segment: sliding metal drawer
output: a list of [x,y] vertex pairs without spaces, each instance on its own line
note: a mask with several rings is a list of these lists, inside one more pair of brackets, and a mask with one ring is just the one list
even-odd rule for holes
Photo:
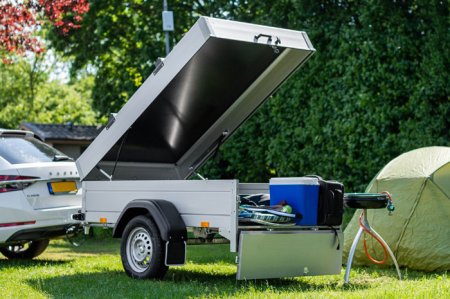
[[240,233],[239,252],[239,259],[237,279],[241,280],[246,279],[261,279],[287,277],[320,275],[339,274],[341,270],[342,260],[342,247],[343,235],[341,231],[325,230],[320,231],[308,230],[301,231],[244,231]]

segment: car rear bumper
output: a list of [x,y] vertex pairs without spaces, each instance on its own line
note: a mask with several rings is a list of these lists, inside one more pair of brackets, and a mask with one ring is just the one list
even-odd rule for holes
[[[20,243],[26,241],[33,241],[47,239],[51,239],[60,237],[66,235],[67,228],[75,224],[69,225],[63,225],[47,227],[33,228],[25,229],[17,231],[11,236],[9,238],[4,244],[11,244]],[[74,225],[80,225],[79,223]]]
[[[49,209],[26,211],[22,211],[20,221],[32,222],[31,224],[27,224],[15,226],[0,227],[0,243],[1,245],[12,242],[23,241],[30,241],[40,239],[47,239],[59,237],[65,235],[66,228],[72,225],[81,223],[78,221],[73,220],[71,216],[77,213],[82,208],[79,206],[72,206],[70,207],[65,207]],[[16,218],[11,221],[4,221],[7,222],[17,222]]]

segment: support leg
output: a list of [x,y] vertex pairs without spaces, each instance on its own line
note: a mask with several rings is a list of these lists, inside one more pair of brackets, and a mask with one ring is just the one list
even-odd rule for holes
[[371,232],[375,234],[380,240],[386,248],[388,251],[395,265],[397,271],[398,277],[399,275],[399,280],[402,280],[401,273],[396,259],[392,251],[384,239],[372,228],[370,228]]
[[362,235],[363,231],[364,230],[360,227],[353,241],[349,254],[346,267],[346,271],[345,275],[344,282],[346,285],[348,283],[349,279],[350,272],[353,259],[353,257],[355,253],[357,245]]

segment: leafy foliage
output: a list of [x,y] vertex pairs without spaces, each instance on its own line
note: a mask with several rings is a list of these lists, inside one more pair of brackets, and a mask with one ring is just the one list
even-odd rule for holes
[[288,81],[260,111],[223,146],[220,161],[211,161],[203,170],[209,177],[237,177],[245,181],[265,181],[272,176],[296,176],[315,173],[344,182],[348,190],[363,191],[365,186],[383,165],[402,152],[425,146],[450,144],[449,60],[448,7],[444,2],[413,1],[390,2],[384,1],[370,5],[358,5],[352,1],[300,2],[283,1],[272,11],[284,11],[284,13],[267,15],[264,23],[307,31],[317,52],[295,76]]
[[[313,173],[343,181],[349,190],[360,191],[384,164],[402,152],[427,145],[449,145],[450,116],[449,81],[449,51],[450,47],[448,5],[447,1],[354,1],[350,0],[298,1],[289,0],[273,1],[186,1],[174,0],[169,3],[175,15],[176,30],[172,36],[174,40],[179,40],[199,15],[208,15],[306,31],[317,51],[301,70],[279,89],[266,104],[222,146],[219,157],[207,163],[202,170],[209,178],[238,178],[244,181],[265,181],[272,176],[297,176]],[[73,73],[88,66],[96,68],[96,79],[93,94],[95,108],[102,114],[118,111],[153,69],[153,63],[158,56],[163,56],[164,44],[160,14],[162,10],[161,0],[137,0],[126,2],[93,0],[79,30],[66,37],[52,36],[53,45],[68,56],[74,56]]]
[[0,77],[2,84],[0,87],[0,104],[2,108],[0,112],[0,127],[7,128],[17,128],[21,122],[27,121],[43,123],[64,123],[69,121],[79,124],[95,124],[96,120],[96,115],[91,108],[90,98],[93,82],[93,78],[86,77],[71,85],[64,84],[57,81],[48,81],[48,76],[46,72],[39,67],[40,62],[36,61],[32,64],[25,60],[20,60],[13,64],[4,65],[0,65]]
[[[83,14],[89,10],[89,3],[85,0],[34,0],[24,1],[2,0],[0,2],[0,51],[11,53],[22,54],[27,51],[36,53],[40,53],[44,51],[41,41],[34,35],[40,24],[46,19],[62,34],[68,34],[70,30],[80,27],[77,23],[81,21]],[[5,57],[2,58],[7,61]]]

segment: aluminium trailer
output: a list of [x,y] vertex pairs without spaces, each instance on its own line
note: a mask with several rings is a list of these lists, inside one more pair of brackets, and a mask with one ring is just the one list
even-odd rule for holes
[[315,52],[305,32],[282,29],[205,17],[201,17],[164,60],[159,61],[154,71],[118,113],[110,118],[110,122],[76,162],[82,182],[83,196],[81,218],[86,226],[105,225],[114,228],[113,236],[121,239],[121,258],[127,275],[138,278],[158,278],[164,275],[168,266],[185,264],[187,228],[207,233],[216,232],[230,241],[230,252],[236,253],[238,266],[237,279],[252,279],[312,275],[337,274],[341,272],[342,246],[338,246],[343,239],[340,227],[283,227],[256,225],[241,225],[238,221],[240,194],[270,193],[268,183],[244,184],[236,180],[188,180],[196,171],[241,124],[295,71]]

